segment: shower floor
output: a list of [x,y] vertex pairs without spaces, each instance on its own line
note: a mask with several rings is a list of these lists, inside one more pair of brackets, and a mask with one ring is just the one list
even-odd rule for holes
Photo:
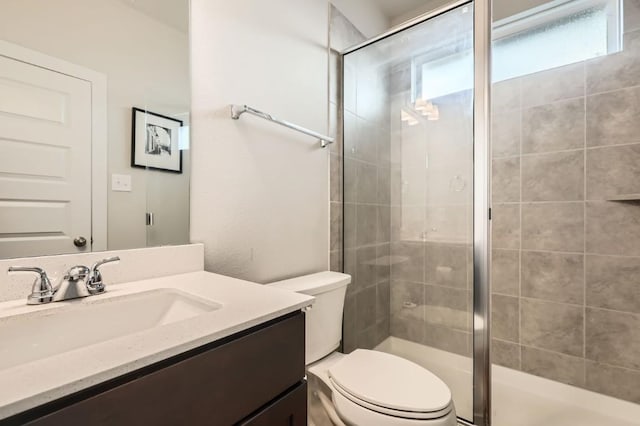
[[[493,426],[569,426],[573,425],[588,426],[640,426],[640,406],[635,404],[500,366],[493,366]],[[472,385],[471,374],[472,364],[469,358],[390,336],[375,349],[398,355],[424,366],[444,380],[451,389],[458,414],[462,418],[471,418]]]

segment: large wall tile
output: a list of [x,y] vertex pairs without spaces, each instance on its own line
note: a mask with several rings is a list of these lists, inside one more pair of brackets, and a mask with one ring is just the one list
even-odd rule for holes
[[464,245],[441,243],[427,243],[425,251],[425,282],[427,283],[460,288],[467,288],[467,283],[468,268],[467,255],[468,247]]
[[357,275],[357,249],[345,249],[343,257],[343,267],[344,273],[350,275],[352,278],[352,282],[347,288],[347,296],[355,294],[359,289]]
[[[358,118],[354,113],[349,110],[344,111],[343,136],[343,152],[345,157],[350,158],[356,158],[357,150],[357,143],[359,136]],[[348,73],[348,68],[345,68],[345,73]],[[345,109],[347,107],[345,101]]]
[[593,254],[606,254],[640,256],[640,206],[636,203],[604,202],[594,202],[586,203],[586,240],[587,252]]
[[522,201],[576,201],[584,199],[584,155],[582,151],[564,152],[526,156],[522,157]]
[[523,299],[521,303],[521,342],[525,345],[536,347],[575,356],[582,356],[584,343],[583,332],[584,311],[582,307],[551,302]]
[[429,285],[425,285],[425,321],[430,324],[440,325],[455,329],[470,331],[468,328],[470,315],[468,303],[469,293],[467,290],[445,287]]
[[640,0],[624,0],[624,31],[629,32],[634,31],[640,29]]
[[493,160],[492,175],[492,197],[494,202],[516,202],[520,201],[520,158],[502,158]]
[[390,282],[388,281],[379,283],[376,287],[376,317],[377,321],[381,321],[389,318],[390,314],[391,302],[391,297]]
[[531,74],[522,78],[522,102],[524,107],[546,104],[564,99],[574,98],[584,95],[584,63],[578,63]]
[[586,313],[586,357],[592,360],[629,368],[640,370],[640,322],[640,315],[592,308],[587,308]]
[[518,296],[520,291],[520,252],[517,250],[512,250],[494,249],[492,253],[491,273],[492,287],[492,292],[498,294]]
[[377,153],[378,155],[376,164],[380,167],[389,168],[391,165],[391,137],[389,128],[382,125],[378,126],[377,135]]
[[393,258],[391,256],[391,243],[384,243],[376,245],[376,267],[378,279],[378,283],[389,280],[391,276],[391,263]]
[[390,322],[390,334],[395,337],[411,341],[417,343],[424,343],[424,321],[420,319],[416,319],[411,317],[407,317],[399,314],[392,314]]
[[371,350],[375,348],[377,341],[377,326],[378,325],[374,324],[370,327],[365,329],[359,329],[357,339],[358,348],[367,349]]
[[522,249],[539,250],[546,250],[576,252],[582,252],[584,248],[584,210],[583,203],[552,203],[532,204],[522,205]]
[[358,177],[357,170],[359,162],[355,160],[348,158],[344,158],[344,171],[343,192],[343,196],[344,202],[349,203],[353,203],[357,202],[357,191]]
[[342,347],[344,353],[349,353],[357,348],[357,338],[358,330],[356,326],[356,299],[355,295],[348,295],[345,299],[343,318],[343,330]]
[[582,304],[584,299],[584,256],[580,255],[543,252],[522,251],[522,296],[560,302],[576,304]]
[[519,342],[519,311],[520,299],[516,297],[498,295],[494,294],[492,297],[492,337],[499,339],[514,342]]
[[586,300],[588,306],[597,307],[640,314],[640,258],[605,256],[590,256],[586,257]]
[[495,204],[492,208],[492,243],[494,248],[511,249],[518,249],[520,246],[520,204]]
[[380,204],[389,205],[391,202],[391,169],[387,167],[383,168],[379,168],[378,171],[377,198],[377,203]]
[[391,267],[391,272],[393,280],[402,280],[424,283],[424,244],[420,243],[405,242],[393,243],[391,248],[392,256],[397,260]]
[[518,344],[495,339],[492,339],[492,362],[498,365],[518,370],[520,369],[521,353],[521,346]]
[[602,56],[596,59],[587,62],[587,94],[602,92],[640,85],[640,32],[635,32],[627,33],[624,38],[624,51]]
[[391,209],[391,237],[393,241],[400,241],[404,240],[413,241],[419,240],[423,235],[424,230],[425,232],[426,214],[425,207],[421,205],[404,205],[402,206],[393,206]]
[[330,251],[342,250],[342,243],[343,239],[342,230],[343,219],[342,214],[342,210],[343,206],[342,203],[330,202]]
[[374,205],[357,204],[356,207],[356,245],[359,246],[373,244],[376,242],[378,222],[378,206]]
[[342,157],[338,155],[332,154],[330,156],[330,201],[337,202],[342,202]]
[[358,203],[377,203],[377,166],[370,164],[361,162],[357,162],[356,190]]
[[390,316],[378,321],[376,328],[376,346],[381,343],[390,336]]
[[637,87],[594,95],[587,96],[587,146],[596,146],[635,143],[640,142],[640,121],[638,117],[640,113],[640,87]]
[[358,330],[363,330],[375,324],[376,323],[377,293],[377,286],[372,286],[363,290],[356,295],[356,326]]
[[380,281],[377,272],[377,267],[376,263],[377,255],[376,246],[367,246],[356,249],[356,277],[355,281],[356,283],[355,290],[361,290],[375,285]]
[[520,109],[510,112],[492,115],[492,157],[497,157],[514,156],[520,154],[521,128],[521,114]]
[[424,284],[407,282],[393,280],[391,284],[390,292],[391,308],[390,332],[392,336],[412,341],[418,343],[422,343],[424,336]]
[[616,195],[640,193],[640,144],[605,147],[587,150],[587,198],[593,200],[604,200]]
[[539,106],[524,110],[522,117],[522,153],[538,153],[583,148],[585,140],[585,102],[583,97]]
[[585,383],[585,362],[584,358],[571,356],[524,346],[522,349],[522,370],[532,374],[571,385],[584,387]]
[[329,102],[329,131],[328,135],[334,137],[335,141],[329,147],[331,154],[341,156],[343,155],[343,128],[341,124],[343,123],[342,114],[342,108],[338,108],[337,104],[333,102]]
[[394,279],[391,281],[390,288],[391,314],[405,317],[409,317],[423,321],[424,319],[424,284],[404,281]]
[[424,327],[423,344],[463,356],[471,356],[470,346],[471,348],[471,334],[467,332],[458,330],[454,330],[447,327],[429,324],[425,324]]
[[356,144],[356,158],[366,162],[376,164],[377,160],[378,136],[378,129],[375,125],[360,117],[357,120],[359,129],[358,132],[358,138]]
[[386,205],[387,206],[381,205],[383,206],[377,206],[377,218],[376,237],[376,242],[381,243],[389,242],[391,239],[391,210],[390,206]]
[[343,225],[344,243],[344,248],[352,248],[356,247],[357,217],[357,204],[345,203],[343,211],[344,219]]
[[586,361],[586,387],[596,392],[640,404],[640,386],[637,385],[640,383],[640,371],[616,367],[594,362]]
[[495,83],[492,86],[492,108],[494,114],[511,111],[520,108],[521,104],[521,83],[519,78]]
[[334,251],[330,252],[330,266],[329,264],[330,271],[337,272],[344,272],[343,263],[343,254],[342,250],[337,250],[339,251]]

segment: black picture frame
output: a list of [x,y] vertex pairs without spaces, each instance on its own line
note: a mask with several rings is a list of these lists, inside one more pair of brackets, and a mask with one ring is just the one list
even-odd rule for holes
[[181,174],[183,169],[182,152],[179,148],[179,128],[183,126],[183,121],[133,106],[132,111],[131,167],[148,169]]

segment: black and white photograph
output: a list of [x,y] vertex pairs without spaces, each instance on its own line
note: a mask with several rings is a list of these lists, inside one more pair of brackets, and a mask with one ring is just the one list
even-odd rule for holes
[[179,148],[179,129],[184,125],[182,121],[163,115],[133,107],[132,124],[132,144],[131,167],[147,168],[178,173],[182,173],[182,154]]

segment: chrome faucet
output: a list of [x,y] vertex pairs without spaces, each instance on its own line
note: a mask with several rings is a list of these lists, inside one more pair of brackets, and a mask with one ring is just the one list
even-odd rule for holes
[[75,266],[69,269],[64,275],[60,283],[54,289],[46,273],[43,269],[35,267],[12,267],[8,268],[8,273],[25,272],[29,272],[39,274],[34,282],[31,293],[27,299],[27,304],[34,305],[56,302],[95,295],[105,292],[105,287],[100,270],[101,266],[106,263],[116,262],[120,260],[118,256],[110,258],[104,259],[93,264],[90,268],[80,265]]

